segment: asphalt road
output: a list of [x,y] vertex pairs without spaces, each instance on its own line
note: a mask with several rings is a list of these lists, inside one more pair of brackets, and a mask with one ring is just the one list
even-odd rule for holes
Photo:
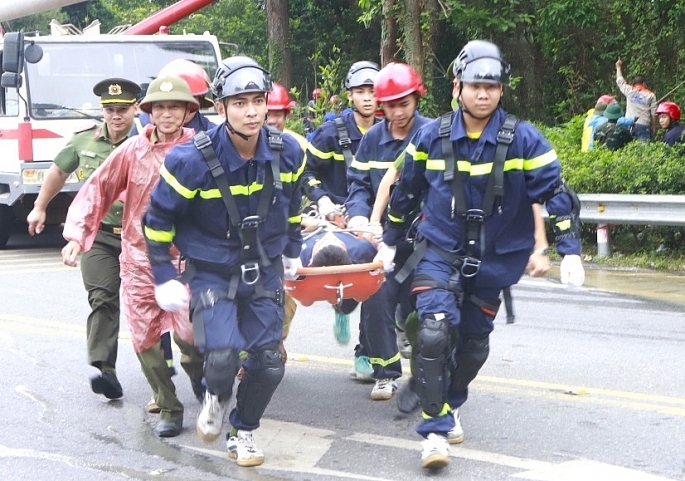
[[7,250],[0,251],[0,414],[0,478],[14,480],[87,480],[154,479],[210,481],[216,479],[280,480],[403,480],[407,479],[584,481],[685,480],[685,315],[678,305],[585,288],[570,290],[551,280],[525,278],[513,290],[517,322],[507,326],[502,308],[491,341],[491,356],[472,386],[469,399],[460,412],[467,440],[451,449],[452,463],[437,474],[419,469],[420,439],[413,430],[420,415],[401,415],[393,402],[370,401],[371,384],[361,384],[349,378],[353,345],[338,346],[332,336],[333,312],[326,304],[299,309],[286,345],[289,355],[285,376],[255,436],[267,459],[261,468],[240,468],[227,458],[223,440],[206,446],[198,439],[193,425],[200,408],[183,373],[174,378],[186,408],[184,432],[177,438],[160,441],[151,432],[157,417],[144,412],[151,393],[139,368],[125,323],[122,327],[118,370],[125,392],[124,400],[108,402],[90,392],[88,378],[96,372],[87,365],[85,350],[85,319],[89,310],[78,270],[61,265],[59,233],[51,232],[38,244],[16,235]]

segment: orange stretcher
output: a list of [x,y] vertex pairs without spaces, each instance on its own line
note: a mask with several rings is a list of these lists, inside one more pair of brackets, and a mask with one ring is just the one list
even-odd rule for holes
[[299,268],[297,272],[298,276],[295,280],[285,280],[285,288],[287,293],[305,306],[309,306],[317,301],[326,301],[332,304],[339,304],[344,299],[354,299],[360,302],[364,301],[378,291],[385,278],[382,262],[335,266]]

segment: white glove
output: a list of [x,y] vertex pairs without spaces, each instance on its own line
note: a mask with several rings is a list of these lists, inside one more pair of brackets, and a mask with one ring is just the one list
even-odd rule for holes
[[171,280],[159,285],[155,285],[155,299],[160,308],[166,311],[175,312],[187,307],[189,303],[189,295],[188,290],[184,284],[177,280]]
[[284,275],[285,279],[289,280],[293,280],[297,278],[297,270],[303,267],[301,259],[299,257],[291,258],[284,256],[282,258],[284,269]]
[[566,255],[562,260],[560,266],[560,272],[561,282],[570,286],[578,287],[583,285],[585,278],[584,269],[579,255]]
[[323,196],[317,201],[318,211],[321,216],[326,217],[336,212],[337,209],[335,204],[332,202],[328,196]]
[[351,230],[364,229],[368,226],[369,222],[368,218],[364,216],[354,216],[348,221],[347,228]]
[[396,252],[396,246],[389,246],[384,243],[381,243],[377,253],[373,260],[375,262],[382,262],[384,271],[389,272],[393,270],[395,265],[394,259]]

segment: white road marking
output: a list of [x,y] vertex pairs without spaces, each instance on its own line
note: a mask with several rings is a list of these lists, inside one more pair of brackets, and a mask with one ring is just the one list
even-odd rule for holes
[[[263,469],[296,473],[323,475],[347,479],[375,481],[390,481],[385,478],[371,477],[358,474],[315,467],[330,448],[333,442],[334,431],[315,428],[296,423],[262,419],[260,429],[254,431],[255,440],[258,446],[265,454],[264,464],[258,469]],[[221,451],[186,445],[180,445],[184,448],[225,459],[227,459],[227,453],[225,449]]]
[[579,480],[588,481],[605,481],[609,480],[632,481],[672,481],[668,478],[654,475],[630,469],[585,459],[579,459],[552,465],[541,469],[533,470],[513,475],[514,478],[539,481],[575,481]]

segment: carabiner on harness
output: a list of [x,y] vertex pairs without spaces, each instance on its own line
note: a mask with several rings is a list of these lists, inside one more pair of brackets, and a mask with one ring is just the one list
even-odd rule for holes
[[241,279],[245,284],[250,285],[256,284],[260,277],[259,265],[258,262],[251,262],[249,263],[245,263],[240,266],[241,272]]

